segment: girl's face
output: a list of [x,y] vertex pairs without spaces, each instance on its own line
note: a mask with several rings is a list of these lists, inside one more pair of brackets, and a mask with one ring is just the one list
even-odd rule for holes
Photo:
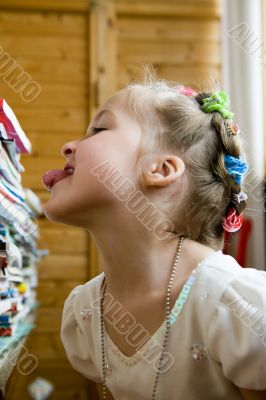
[[51,195],[48,201],[44,206],[44,213],[51,220],[76,226],[89,227],[91,218],[96,216],[95,211],[99,211],[107,208],[119,206],[119,201],[111,191],[93,174],[92,170],[107,161],[114,169],[119,171],[120,175],[128,179],[133,183],[137,184],[136,164],[138,148],[141,136],[141,129],[136,119],[129,110],[127,104],[127,92],[124,90],[109,98],[89,125],[87,135],[81,139],[66,143],[62,148],[61,152],[68,164],[74,168],[74,172],[55,183],[51,190]]

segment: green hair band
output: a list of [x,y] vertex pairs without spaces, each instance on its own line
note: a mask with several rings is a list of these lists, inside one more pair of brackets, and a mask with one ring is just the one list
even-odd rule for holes
[[222,91],[213,93],[210,97],[209,97],[202,100],[203,101],[202,110],[207,113],[218,112],[226,119],[232,119],[234,115],[231,111],[228,110],[229,103],[229,99],[226,93]]

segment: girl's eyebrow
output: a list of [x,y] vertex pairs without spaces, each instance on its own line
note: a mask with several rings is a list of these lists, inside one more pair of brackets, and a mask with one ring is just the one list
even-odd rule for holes
[[[110,110],[108,109],[104,109],[100,111],[95,117],[93,122],[94,124],[97,123],[97,122],[101,117],[103,114],[108,113],[110,114],[112,118],[115,118],[115,114]],[[88,135],[90,124],[87,130],[86,134]]]

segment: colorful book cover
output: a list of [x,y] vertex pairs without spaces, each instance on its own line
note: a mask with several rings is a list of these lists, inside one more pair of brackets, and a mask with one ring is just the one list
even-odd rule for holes
[[0,98],[0,123],[4,128],[5,132],[9,139],[14,139],[17,147],[21,153],[31,153],[31,143],[22,129],[13,111],[4,99]]

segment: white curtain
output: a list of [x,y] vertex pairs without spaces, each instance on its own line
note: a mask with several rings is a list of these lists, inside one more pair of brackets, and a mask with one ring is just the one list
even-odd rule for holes
[[266,74],[266,45],[263,41],[262,34],[262,7],[261,0],[224,0],[223,7],[222,32],[222,86],[229,95],[231,100],[231,108],[235,114],[235,121],[239,123],[241,132],[246,142],[247,159],[250,166],[250,170],[246,180],[246,188],[249,196],[246,215],[252,219],[253,225],[248,251],[248,266],[265,270],[265,222],[263,181],[264,173],[263,95],[263,74]]

